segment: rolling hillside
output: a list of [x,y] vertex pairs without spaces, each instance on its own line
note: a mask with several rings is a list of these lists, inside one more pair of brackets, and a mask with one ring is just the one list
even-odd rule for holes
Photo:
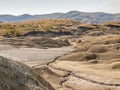
[[67,13],[55,13],[49,14],[37,15],[33,15],[25,14],[17,16],[11,15],[0,15],[0,21],[3,22],[14,22],[18,21],[31,20],[36,20],[51,19],[71,19],[76,20],[81,22],[90,23],[96,24],[110,21],[119,21],[120,19],[120,14],[112,14],[100,12],[91,13],[83,12],[75,11],[71,11]]

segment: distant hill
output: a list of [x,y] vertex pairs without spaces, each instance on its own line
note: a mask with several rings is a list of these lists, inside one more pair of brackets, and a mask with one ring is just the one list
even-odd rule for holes
[[11,15],[0,15],[0,22],[14,22],[18,21],[31,20],[36,20],[51,19],[71,19],[76,20],[81,22],[90,23],[96,24],[104,22],[113,21],[119,21],[120,19],[120,14],[113,14],[100,12],[92,13],[83,12],[75,11],[71,11],[67,13],[54,13],[50,14],[36,15],[32,15],[26,14],[17,16]]
[[31,20],[36,20],[49,19],[54,19],[55,18],[56,19],[63,15],[63,13],[53,13],[51,14],[37,15],[33,15],[25,14],[17,16],[11,15],[0,15],[0,21],[3,22],[14,22],[18,21]]
[[106,22],[111,21],[115,21],[120,20],[120,14],[112,14],[100,12],[93,13],[89,13],[76,11],[71,11],[61,16],[60,18],[62,18],[67,19],[65,18],[69,19],[73,19],[81,22],[89,23],[93,23],[93,24]]

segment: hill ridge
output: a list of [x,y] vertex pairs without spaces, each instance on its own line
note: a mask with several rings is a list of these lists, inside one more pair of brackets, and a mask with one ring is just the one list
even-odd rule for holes
[[120,19],[120,14],[118,13],[114,14],[102,12],[86,12],[74,11],[70,11],[66,13],[55,12],[57,13],[45,14],[39,14],[41,15],[37,14],[35,15],[26,14],[18,15],[18,16],[6,14],[4,15],[0,15],[0,21],[3,22],[15,22],[19,21],[32,20],[36,20],[51,19],[71,19],[82,22],[87,23],[97,24],[100,23],[111,21],[119,21]]

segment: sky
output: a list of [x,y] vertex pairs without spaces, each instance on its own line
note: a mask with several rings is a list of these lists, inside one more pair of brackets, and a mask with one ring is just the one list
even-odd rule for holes
[[31,15],[38,14],[46,14],[56,12],[65,12],[65,13],[70,11],[77,10],[83,12],[99,12],[116,13],[120,13],[120,0],[0,0],[0,14],[10,14],[14,15],[29,14],[33,14]]

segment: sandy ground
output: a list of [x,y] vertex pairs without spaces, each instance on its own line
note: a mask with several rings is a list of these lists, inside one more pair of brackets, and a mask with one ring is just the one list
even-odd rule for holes
[[16,48],[9,45],[0,45],[0,56],[3,56],[11,59],[14,60],[27,64],[27,65],[32,67],[33,66],[44,64],[48,62],[53,61],[56,57],[61,56],[73,50],[73,48],[71,47],[69,47],[55,48],[45,49],[29,48]]

